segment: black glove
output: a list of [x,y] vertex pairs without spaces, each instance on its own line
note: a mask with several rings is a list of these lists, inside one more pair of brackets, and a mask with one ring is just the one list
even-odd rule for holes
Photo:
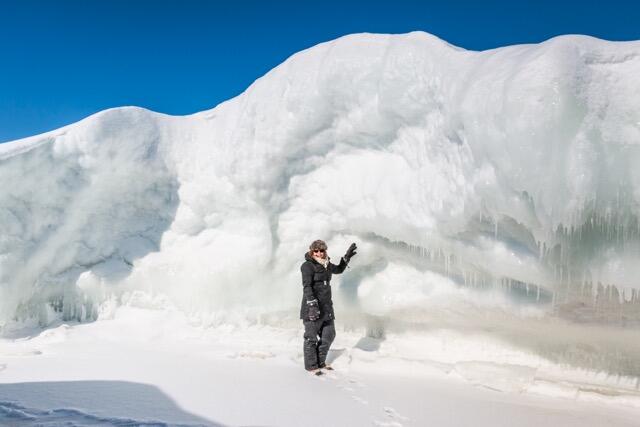
[[346,253],[343,258],[344,258],[345,262],[347,262],[348,263],[353,256],[357,254],[356,250],[357,248],[356,244],[354,243],[352,243],[348,249]]
[[310,321],[315,321],[319,319],[320,317],[320,312],[317,300],[307,301],[308,309],[308,317]]

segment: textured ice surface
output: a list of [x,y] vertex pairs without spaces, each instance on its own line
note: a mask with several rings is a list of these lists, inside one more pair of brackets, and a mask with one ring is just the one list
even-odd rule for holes
[[43,324],[57,317],[85,319],[107,316],[121,302],[147,306],[174,306],[212,322],[295,317],[300,292],[298,267],[308,243],[318,237],[329,241],[330,253],[336,260],[353,240],[362,248],[334,293],[344,320],[362,313],[412,321],[455,318],[484,308],[516,311],[551,308],[577,320],[634,321],[637,317],[639,261],[640,143],[640,42],[608,42],[584,36],[558,37],[537,45],[518,45],[478,53],[457,48],[430,35],[417,32],[404,35],[352,35],[298,53],[260,79],[239,96],[206,112],[175,118],[132,107],[109,110],[48,134],[0,145],[0,322],[37,317]]

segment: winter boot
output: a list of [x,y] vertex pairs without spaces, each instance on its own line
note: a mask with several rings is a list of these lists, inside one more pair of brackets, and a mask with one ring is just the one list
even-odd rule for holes
[[323,371],[322,373],[321,369],[317,368],[318,369],[312,369],[308,370],[308,372],[316,376],[320,376],[323,375]]

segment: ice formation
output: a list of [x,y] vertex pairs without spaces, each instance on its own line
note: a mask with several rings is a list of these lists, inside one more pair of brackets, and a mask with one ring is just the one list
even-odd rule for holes
[[178,118],[131,107],[107,110],[59,130],[0,146],[0,323],[36,316],[45,324],[53,318],[95,319],[111,305],[134,299],[149,304],[169,304],[191,313],[228,320],[265,316],[296,317],[300,291],[299,265],[309,243],[318,237],[328,241],[330,255],[338,259],[352,240],[362,248],[335,292],[342,315],[365,313],[386,318],[419,318],[424,311],[453,313],[480,305],[562,307],[574,318],[593,320],[637,320],[640,262],[640,154],[640,42],[608,42],[584,36],[563,36],[535,45],[520,45],[480,52],[462,50],[426,33],[416,32],[403,35],[355,34],[297,53],[250,86],[243,94],[204,112]]

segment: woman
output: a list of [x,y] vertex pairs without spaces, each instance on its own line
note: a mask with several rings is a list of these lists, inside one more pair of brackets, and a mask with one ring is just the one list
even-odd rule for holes
[[356,253],[356,244],[352,243],[338,265],[331,263],[327,253],[327,244],[321,240],[316,240],[310,245],[309,250],[305,255],[305,261],[301,266],[303,293],[300,315],[304,326],[304,359],[305,369],[317,375],[322,375],[321,369],[333,370],[330,366],[326,364],[326,358],[331,344],[335,337],[334,315],[330,283],[332,274],[339,274],[343,272],[351,259]]

